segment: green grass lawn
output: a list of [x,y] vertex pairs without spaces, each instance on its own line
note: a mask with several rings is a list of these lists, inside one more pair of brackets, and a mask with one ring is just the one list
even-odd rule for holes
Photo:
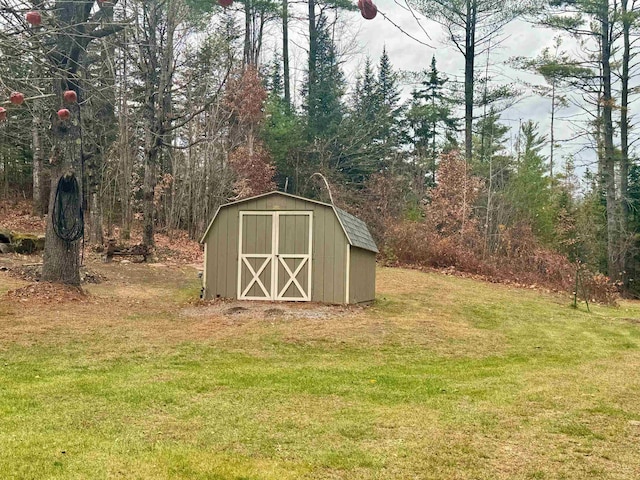
[[[378,270],[378,303],[369,309],[350,309],[325,318],[265,318],[260,315],[224,315],[185,303],[200,289],[193,271],[130,265],[100,266],[110,281],[91,287],[88,301],[59,303],[0,300],[0,479],[338,479],[640,479],[640,303],[623,302],[618,308],[592,306],[591,313],[570,308],[570,298],[442,275],[394,269]],[[0,291],[23,285],[0,272]]]

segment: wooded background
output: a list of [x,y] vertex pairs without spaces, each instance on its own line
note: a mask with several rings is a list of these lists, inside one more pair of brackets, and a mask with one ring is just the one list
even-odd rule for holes
[[[638,294],[640,181],[633,107],[639,88],[632,82],[637,69],[638,7],[635,1],[408,0],[406,7],[441,24],[447,38],[465,60],[463,82],[451,81],[428,56],[419,74],[397,71],[385,50],[380,58],[367,60],[355,83],[346,82],[337,34],[357,27],[347,23],[356,2],[244,0],[226,7],[204,0],[34,1],[0,0],[0,106],[6,109],[6,120],[0,120],[0,195],[7,200],[30,195],[36,215],[50,214],[58,179],[74,174],[81,186],[86,225],[85,241],[98,245],[117,233],[123,241],[140,228],[146,245],[153,246],[154,232],[184,229],[196,240],[220,204],[274,189],[327,201],[327,191],[314,172],[326,176],[337,204],[367,221],[387,262],[441,267],[572,290],[579,265],[593,286],[615,284],[631,295]],[[489,66],[496,44],[509,51],[501,30],[515,18],[536,23],[558,37],[554,46],[531,58],[511,58],[510,64],[538,75],[538,85],[501,84],[490,78]],[[581,108],[587,121],[575,122],[573,134],[589,141],[598,168],[576,174],[574,159],[554,157],[554,120],[568,105]],[[551,129],[543,132],[534,121],[523,121],[515,133],[501,121],[501,113],[531,89],[549,106]],[[45,264],[66,248],[53,271],[77,258],[79,241],[56,245],[48,229]],[[303,78],[293,78],[290,36],[304,39],[306,66]],[[580,44],[580,54],[563,50],[563,38]],[[27,99],[21,106],[8,101],[12,91],[22,92]],[[67,106],[62,92],[76,91],[79,101]],[[407,33],[400,30],[410,48],[422,48]],[[27,12],[38,12],[41,24],[27,22]],[[60,120],[57,110],[68,107],[72,119]],[[403,89],[408,77],[419,85],[407,93]],[[51,272],[50,278],[74,283],[73,273],[65,279]],[[382,10],[373,21],[384,21]]]

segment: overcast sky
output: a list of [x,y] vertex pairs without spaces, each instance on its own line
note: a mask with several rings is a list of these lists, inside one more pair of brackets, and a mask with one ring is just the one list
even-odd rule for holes
[[[346,19],[344,27],[337,30],[336,35],[340,49],[344,54],[342,67],[349,83],[353,85],[357,73],[361,70],[368,55],[376,65],[385,46],[395,71],[422,71],[429,69],[432,56],[436,57],[438,69],[452,80],[463,81],[464,63],[461,53],[447,42],[442,26],[415,13],[419,19],[419,23],[402,0],[374,0],[380,11],[374,20],[366,20],[357,12],[340,14]],[[505,64],[508,59],[515,56],[535,57],[546,47],[553,47],[556,32],[521,21],[514,21],[505,27],[501,46],[491,52],[490,74],[494,84],[515,82],[525,92],[520,101],[502,114],[502,122],[511,126],[511,134],[514,144],[519,123],[530,119],[539,122],[541,133],[549,135],[550,100],[534,95],[523,82],[544,84],[542,77],[516,70]],[[574,117],[578,111],[575,107],[561,110],[558,116],[555,129],[556,141],[561,147],[555,150],[556,164],[562,163],[562,156],[576,154],[576,166],[582,173],[587,165],[593,171],[593,151],[584,151],[585,141],[567,141],[573,134],[568,122],[562,117]],[[306,43],[307,26],[303,19],[305,12],[301,10],[292,24],[291,41],[292,56],[291,61],[297,82],[293,87],[295,95],[300,94],[300,85],[307,62]],[[570,52],[577,44],[566,38],[561,48]],[[484,70],[487,57],[481,56],[476,59],[476,68]],[[403,87],[404,96],[408,96],[413,85],[405,83]],[[278,28],[272,38],[279,38]],[[291,16],[296,17],[295,5]],[[411,39],[408,34],[420,40]]]

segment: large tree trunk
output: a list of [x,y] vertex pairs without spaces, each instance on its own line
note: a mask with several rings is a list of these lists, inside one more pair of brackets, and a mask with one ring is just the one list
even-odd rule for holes
[[[119,90],[120,108],[120,114],[118,117],[118,127],[119,131],[118,140],[118,150],[120,161],[120,177],[119,188],[122,216],[122,226],[119,237],[123,240],[129,240],[131,231],[132,211],[131,201],[132,193],[132,187],[131,189],[133,164],[130,146],[129,131],[129,105],[126,93],[129,87],[128,74],[128,54],[122,54],[122,65]],[[128,32],[124,30],[124,40],[126,45]]]
[[[82,131],[80,115],[80,102],[66,105],[71,114],[70,120],[63,121],[54,115],[52,119],[51,133],[53,144],[51,178],[51,187],[44,254],[42,280],[76,285],[80,283],[79,269],[80,265],[79,250],[80,239],[70,241],[59,237],[54,224],[58,226],[58,231],[71,228],[73,223],[81,222],[83,183]],[[90,16],[93,2],[89,1],[66,2],[61,0],[56,3],[55,13],[59,31],[54,48],[48,53],[53,62],[52,72],[55,78],[52,91],[61,100],[64,90],[73,89],[78,95],[78,101],[82,99],[77,74],[80,64],[81,57],[90,41],[84,29],[84,23]],[[69,180],[75,178],[80,204],[80,210],[68,212],[62,217],[60,208],[54,206],[59,194],[58,187],[62,178]],[[75,226],[84,228],[82,224]]]
[[158,111],[162,106],[162,100],[158,98],[160,91],[159,67],[160,63],[160,43],[158,36],[162,11],[157,1],[142,3],[145,21],[141,47],[141,57],[142,75],[144,80],[145,96],[145,103],[143,109],[143,115],[145,131],[144,169],[143,190],[143,244],[151,248],[154,244],[154,233],[155,229],[154,222],[154,190],[156,182],[156,172],[159,155],[158,148],[162,141],[161,124],[159,118],[160,112]]
[[[80,265],[79,250],[80,240],[68,241],[59,237],[54,226],[54,222],[59,223],[63,219],[55,213],[62,213],[60,208],[55,207],[60,193],[58,187],[60,182],[63,178],[68,179],[75,177],[79,188],[78,194],[82,199],[82,161],[80,111],[78,103],[67,106],[71,113],[71,119],[67,121],[61,121],[55,116],[53,120],[52,131],[53,147],[51,177],[51,190],[49,202],[49,212],[47,216],[46,237],[43,261],[42,281],[48,281],[76,285],[80,284],[79,269]],[[67,216],[64,227],[70,228],[72,222],[82,219]],[[57,92],[60,96],[63,90],[59,84]]]
[[467,3],[466,20],[465,25],[466,32],[465,43],[465,135],[465,156],[467,161],[472,160],[472,139],[474,96],[474,72],[475,50],[475,34],[477,7],[476,0],[469,0]]
[[151,248],[154,244],[155,222],[154,217],[155,211],[154,194],[154,190],[156,183],[157,154],[147,153],[145,160],[144,169],[143,190],[143,244]]

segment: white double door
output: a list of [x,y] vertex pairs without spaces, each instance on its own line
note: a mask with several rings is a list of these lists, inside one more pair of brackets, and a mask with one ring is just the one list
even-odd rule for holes
[[238,299],[260,300],[310,301],[311,298],[312,212],[302,211],[278,211],[274,212],[254,211],[240,212],[239,225],[238,290]]

